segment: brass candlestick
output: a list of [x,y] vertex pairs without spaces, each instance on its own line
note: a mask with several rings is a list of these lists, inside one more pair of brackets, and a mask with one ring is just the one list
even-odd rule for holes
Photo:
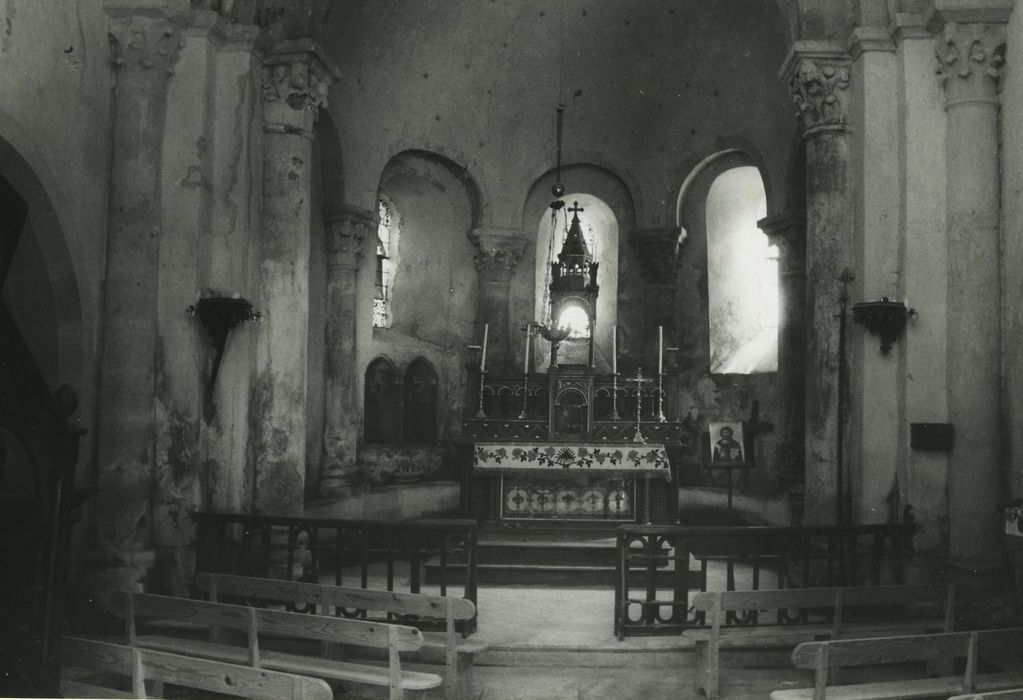
[[618,373],[614,372],[612,375],[612,414],[611,418],[613,422],[619,421],[620,417],[617,411],[617,381]]
[[483,398],[485,379],[485,370],[480,370],[480,380],[478,404],[478,410],[476,416],[477,419],[482,419],[487,418],[483,408]]
[[642,369],[638,368],[635,380],[636,382],[636,432],[632,441],[641,445],[646,443],[645,437],[641,434],[641,393],[642,383],[645,381],[642,376]]
[[663,381],[664,373],[660,372],[658,378],[658,411],[657,420],[662,423],[666,422],[666,418],[663,412]]

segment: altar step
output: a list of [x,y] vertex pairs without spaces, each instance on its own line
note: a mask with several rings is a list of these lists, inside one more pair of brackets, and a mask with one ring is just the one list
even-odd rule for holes
[[[596,537],[591,533],[571,533],[562,531],[550,533],[533,533],[511,534],[505,533],[481,534],[477,549],[477,576],[479,584],[514,585],[551,585],[565,587],[614,586],[617,555],[615,539],[606,537]],[[448,560],[448,583],[455,584],[464,581],[465,571],[464,561]],[[432,584],[440,584],[442,576],[438,558],[426,563],[426,582]],[[654,573],[658,587],[669,587],[673,585],[673,572],[665,567]],[[630,577],[633,586],[646,586],[647,573],[638,567],[634,567]],[[691,575],[699,576],[699,568],[691,567]]]

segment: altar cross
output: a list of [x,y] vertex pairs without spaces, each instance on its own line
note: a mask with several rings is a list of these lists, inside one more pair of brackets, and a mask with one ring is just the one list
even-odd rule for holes
[[573,206],[568,208],[567,211],[575,213],[583,212],[585,209],[579,206],[577,201],[573,201]]

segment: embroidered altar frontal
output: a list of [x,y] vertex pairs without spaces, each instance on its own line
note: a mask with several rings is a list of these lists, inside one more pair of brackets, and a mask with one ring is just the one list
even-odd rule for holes
[[473,465],[476,470],[496,470],[505,472],[513,470],[535,470],[551,472],[562,472],[611,471],[626,475],[656,475],[670,480],[670,467],[664,444],[525,444],[521,445],[497,443],[475,443]]
[[499,476],[500,516],[501,520],[565,520],[628,521],[637,519],[636,479],[655,477],[670,480],[670,467],[663,444],[600,444],[556,443],[540,444],[476,443],[473,464],[478,473]]

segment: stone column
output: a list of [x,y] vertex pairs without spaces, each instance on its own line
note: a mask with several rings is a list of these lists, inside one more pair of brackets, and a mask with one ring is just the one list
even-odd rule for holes
[[804,481],[805,397],[804,371],[806,359],[806,326],[804,320],[806,312],[806,220],[803,211],[787,210],[760,220],[757,225],[767,235],[769,242],[779,249],[779,297],[777,382],[779,387],[778,452],[777,461],[780,481],[792,486],[802,485]]
[[806,153],[806,265],[805,461],[805,504],[804,519],[807,524],[832,524],[837,518],[839,403],[839,310],[845,284],[853,267],[851,254],[854,220],[854,194],[850,179],[850,152],[847,122],[850,75],[848,55],[824,42],[796,42],[782,72],[789,83],[803,122]]
[[340,495],[343,490],[343,478],[356,462],[361,409],[357,401],[358,378],[355,360],[357,349],[357,281],[367,239],[374,240],[378,216],[372,211],[351,209],[340,213],[325,215],[327,266],[327,296],[325,342],[325,425],[323,473],[319,487],[320,496],[328,497]]
[[[1005,22],[1012,7],[1008,2],[1000,21],[976,21],[970,12],[938,7],[946,23],[937,42],[938,71],[945,91],[946,114],[948,287],[947,382],[949,413],[954,425],[954,441],[949,457],[949,556],[954,566],[981,571],[998,565],[1000,515],[997,510],[1003,500],[1000,403],[999,114],[998,90],[1005,42]],[[989,8],[983,19],[993,19]]]
[[290,41],[279,45],[264,61],[262,87],[264,130],[260,278],[259,308],[264,319],[257,344],[256,369],[250,418],[253,431],[254,487],[253,507],[256,512],[295,515],[303,510],[306,464],[306,375],[308,343],[311,174],[313,127],[319,109],[325,105],[328,85],[335,73],[315,52],[310,42]]
[[152,504],[156,437],[155,422],[156,361],[158,350],[158,286],[161,231],[161,168],[168,81],[182,46],[182,28],[187,24],[188,2],[161,2],[125,1],[105,2],[115,75],[113,126],[102,344],[99,386],[97,533],[102,560],[97,589],[135,587],[153,563]]
[[[681,339],[676,336],[675,319],[675,301],[678,288],[678,277],[679,253],[683,239],[681,230],[678,226],[635,229],[629,236],[629,241],[638,258],[643,270],[643,293],[645,313],[644,323],[641,327],[644,340],[638,343],[638,347],[648,348],[644,362],[649,369],[646,373],[651,376],[656,375],[657,361],[657,326],[663,326],[665,345],[678,344]],[[674,353],[665,354],[665,371],[669,369],[676,360]]]
[[509,338],[518,338],[519,334],[511,335],[509,326],[510,286],[511,277],[522,255],[527,238],[520,230],[491,227],[480,227],[470,231],[469,236],[477,247],[475,259],[479,280],[479,310],[478,319],[480,324],[489,324],[489,333],[486,365],[488,375],[499,375],[511,373]]

